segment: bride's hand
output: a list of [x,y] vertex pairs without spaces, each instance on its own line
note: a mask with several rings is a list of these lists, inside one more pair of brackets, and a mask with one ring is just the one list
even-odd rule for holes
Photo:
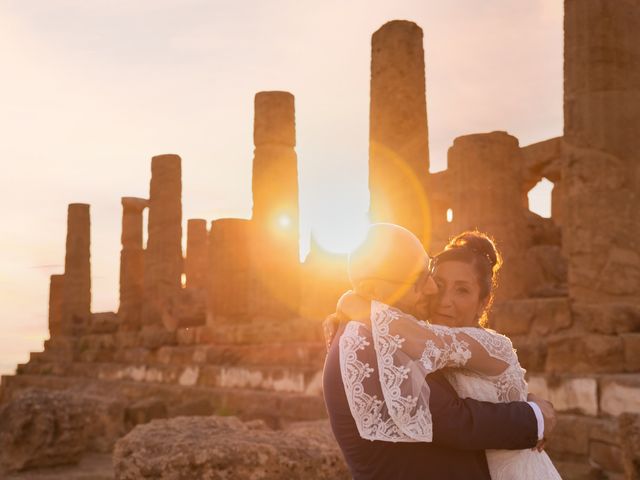
[[369,320],[371,308],[371,303],[370,299],[365,298],[350,290],[343,294],[339,300],[337,306],[337,313],[342,314],[350,319],[365,320]]

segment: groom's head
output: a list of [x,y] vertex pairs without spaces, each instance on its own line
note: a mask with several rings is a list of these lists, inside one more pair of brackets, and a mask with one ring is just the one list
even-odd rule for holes
[[418,238],[408,230],[400,226],[387,223],[378,223],[370,226],[364,242],[349,255],[349,278],[356,292],[395,306],[418,317],[425,318],[427,314],[428,296],[437,293],[437,288],[430,274],[429,268],[430,260]]

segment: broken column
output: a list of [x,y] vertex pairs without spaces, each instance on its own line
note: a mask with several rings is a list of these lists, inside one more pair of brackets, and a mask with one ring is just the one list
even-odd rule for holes
[[91,298],[90,238],[90,206],[86,204],[75,203],[68,206],[67,229],[64,282],[62,308],[62,331],[67,334],[81,332],[88,323],[90,318]]
[[429,242],[430,232],[429,204],[426,192],[429,167],[428,134],[425,85],[425,70],[422,29],[415,24],[407,21],[394,21],[384,24],[372,37],[369,168],[370,214],[372,222],[389,222],[401,225],[409,229],[425,242]]
[[190,289],[206,289],[207,279],[208,234],[206,220],[202,219],[189,219],[187,226],[187,247],[185,263],[186,287]]
[[118,313],[121,325],[134,328],[140,326],[143,300],[144,265],[143,232],[143,211],[148,205],[148,199],[130,197],[123,197],[121,201],[123,209],[121,242],[122,246],[120,260],[120,303]]
[[252,221],[255,238],[251,243],[252,266],[251,309],[259,315],[286,316],[298,310],[299,298],[299,220],[297,156],[295,150],[295,120],[294,97],[289,92],[260,92],[255,96],[253,176],[252,180],[253,202]]
[[161,323],[163,311],[169,309],[172,300],[181,288],[181,278],[183,266],[181,239],[182,235],[181,184],[181,160],[178,155],[169,154],[152,157],[152,175],[150,185],[148,224],[148,239],[144,262],[144,289],[143,324],[157,325]]
[[242,219],[221,219],[212,221],[209,237],[209,264],[210,278],[208,292],[208,318],[210,323],[214,324],[220,321],[240,319],[246,319],[249,311],[248,299],[250,294],[249,290],[251,265],[250,244],[253,240],[250,221]]
[[50,275],[49,309],[49,313],[48,318],[50,337],[53,337],[63,333],[62,326],[62,306],[64,294],[64,275]]
[[521,191],[522,155],[517,139],[505,132],[493,132],[486,134],[474,134],[456,138],[448,154],[448,167],[450,208],[452,212],[451,231],[457,234],[465,230],[477,229],[488,234],[494,238],[504,258],[504,265],[500,275],[500,286],[497,291],[497,298],[501,300],[523,296],[526,291],[526,267],[522,262],[528,243],[524,202],[523,198],[526,194]]
[[637,2],[596,0],[566,0],[565,5],[565,48],[564,137],[567,155],[563,174],[566,202],[563,216],[565,249],[569,257],[569,287],[571,297],[580,302],[640,302],[640,250],[637,245],[640,234],[640,136],[637,129],[640,124],[640,10]]

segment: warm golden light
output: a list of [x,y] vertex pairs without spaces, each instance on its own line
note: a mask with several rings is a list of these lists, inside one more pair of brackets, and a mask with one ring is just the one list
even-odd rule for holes
[[453,221],[453,211],[450,207],[448,210],[447,208],[446,216],[447,222],[450,223]]
[[279,227],[283,229],[286,229],[290,227],[292,223],[291,219],[288,215],[284,214],[283,214],[278,217],[277,222]]
[[319,246],[328,251],[334,253],[347,253],[353,250],[364,241],[368,229],[369,223],[365,215],[361,217],[357,217],[348,222],[344,221],[331,224],[326,223],[320,228],[314,229],[313,235]]

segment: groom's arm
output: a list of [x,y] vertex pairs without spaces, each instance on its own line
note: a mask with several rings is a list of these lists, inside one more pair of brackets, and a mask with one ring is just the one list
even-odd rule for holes
[[538,440],[538,421],[532,407],[525,402],[514,402],[497,404],[470,399],[461,399],[443,375],[438,372],[427,377],[427,382],[430,388],[429,406],[432,415],[433,429],[433,443],[451,448],[465,450],[506,449],[522,449],[534,447]]

